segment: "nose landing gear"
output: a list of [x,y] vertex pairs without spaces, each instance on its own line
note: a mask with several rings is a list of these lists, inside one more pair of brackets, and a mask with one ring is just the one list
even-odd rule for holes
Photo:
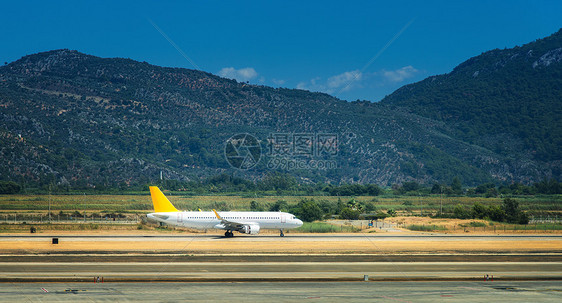
[[282,229],[280,229],[280,237],[284,237],[284,233]]

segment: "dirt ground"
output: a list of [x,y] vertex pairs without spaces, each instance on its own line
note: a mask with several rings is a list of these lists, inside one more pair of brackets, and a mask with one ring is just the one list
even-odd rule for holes
[[411,224],[415,224],[434,225],[443,226],[449,229],[453,229],[454,226],[459,226],[464,224],[466,225],[471,223],[469,222],[474,222],[483,223],[488,225],[488,221],[484,220],[474,219],[460,219],[442,218],[420,217],[393,217],[385,219],[385,221],[389,222],[409,225]]
[[242,235],[227,239],[218,234],[210,234],[204,236],[188,237],[173,238],[165,237],[106,237],[87,238],[88,234],[81,234],[85,237],[59,238],[59,244],[51,244],[51,237],[0,238],[0,254],[86,253],[130,253],[134,252],[151,253],[162,253],[167,252],[182,253],[213,254],[266,253],[325,254],[336,253],[445,253],[562,253],[562,238],[552,237],[526,237],[522,238],[504,237],[468,237],[464,238],[454,237],[400,237],[404,234],[394,237],[386,233],[384,238],[376,235],[340,234],[331,237],[325,234],[300,236],[289,234],[283,238],[272,236],[250,236]]
[[[504,232],[504,224],[480,219],[460,219],[442,218],[420,217],[393,217],[385,219],[385,222],[397,224],[402,227],[401,230],[408,231],[403,226],[414,225],[423,225],[427,226],[432,225],[445,227],[443,228],[447,229],[439,232],[450,234],[450,233],[459,234],[465,233],[490,235],[499,234],[534,234],[562,234],[562,230],[546,230],[536,229],[534,224],[522,225],[517,225],[516,230],[512,230],[514,225],[508,224],[507,228]],[[474,222],[475,223],[482,226],[473,227]]]

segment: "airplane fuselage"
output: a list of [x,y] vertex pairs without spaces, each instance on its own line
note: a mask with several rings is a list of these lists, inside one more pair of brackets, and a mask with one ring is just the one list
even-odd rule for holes
[[[302,221],[298,219],[292,214],[283,212],[220,212],[221,218],[227,220],[249,225],[259,225],[260,229],[287,229],[296,228],[302,226]],[[150,219],[170,225],[198,229],[210,229],[214,228],[221,229],[227,229],[221,224],[221,220],[219,220],[213,212],[199,212],[188,211],[184,212],[170,212],[152,213],[147,215]]]

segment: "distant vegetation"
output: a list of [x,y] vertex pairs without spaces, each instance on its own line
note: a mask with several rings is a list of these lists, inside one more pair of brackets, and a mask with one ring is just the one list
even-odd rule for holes
[[506,195],[529,195],[544,194],[549,195],[562,194],[562,183],[554,179],[547,179],[528,185],[519,183],[505,184],[499,184],[488,182],[472,187],[467,187],[463,185],[459,177],[454,177],[448,184],[436,183],[429,186],[414,181],[410,181],[399,184],[394,184],[388,189],[375,184],[346,184],[336,185],[320,183],[299,183],[295,177],[286,173],[275,172],[266,175],[263,179],[255,181],[231,175],[223,174],[213,176],[195,181],[159,180],[146,184],[134,186],[123,186],[113,183],[106,185],[101,185],[94,188],[88,187],[48,184],[39,187],[33,187],[28,183],[23,181],[19,184],[12,181],[0,181],[0,194],[31,193],[56,193],[60,194],[80,192],[113,194],[118,193],[124,194],[140,192],[146,192],[149,185],[156,185],[167,190],[194,195],[221,194],[239,194],[249,196],[264,195],[297,195],[320,196],[339,196],[343,197],[358,196],[375,196],[392,194],[398,196],[442,195],[451,196],[472,196],[495,197]]
[[471,209],[467,209],[461,205],[457,205],[455,206],[451,217],[462,219],[466,219],[470,218],[477,219],[487,219],[499,222],[503,222],[521,224],[526,224],[530,221],[528,215],[521,210],[519,206],[519,202],[511,198],[505,198],[502,205],[491,205],[485,206],[478,202],[474,203]]
[[[562,210],[562,183],[552,179],[539,182],[530,185],[514,184],[508,185],[482,184],[475,187],[465,187],[456,176],[449,184],[435,184],[427,187],[412,181],[386,188],[371,184],[350,184],[337,186],[322,184],[298,184],[293,176],[286,174],[275,174],[256,182],[223,174],[198,181],[181,182],[173,180],[165,180],[156,184],[166,192],[177,208],[182,210],[213,209],[221,210],[286,211],[296,215],[305,222],[321,221],[326,219],[365,220],[375,220],[396,216],[432,216],[438,218],[483,219],[509,223],[526,224],[531,216],[558,216]],[[122,213],[146,213],[152,209],[147,186],[134,191],[122,191],[119,187],[100,190],[69,191],[63,187],[52,187],[51,195],[18,195],[19,185],[12,182],[1,182],[0,186],[4,191],[0,199],[0,210],[26,210],[45,212],[49,203],[59,216],[72,216],[76,218],[87,216],[99,217],[101,212],[105,217],[120,218]],[[27,188],[22,193],[37,193],[33,189]],[[106,195],[117,192],[120,195]]]
[[21,190],[21,186],[18,184],[14,182],[10,181],[0,181],[0,194],[15,194],[20,192]]

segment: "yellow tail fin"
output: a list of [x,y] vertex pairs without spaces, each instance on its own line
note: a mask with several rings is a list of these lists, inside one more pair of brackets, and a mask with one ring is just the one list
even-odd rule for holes
[[149,187],[151,194],[151,196],[155,212],[178,212],[178,211],[170,202],[157,186],[151,186]]

